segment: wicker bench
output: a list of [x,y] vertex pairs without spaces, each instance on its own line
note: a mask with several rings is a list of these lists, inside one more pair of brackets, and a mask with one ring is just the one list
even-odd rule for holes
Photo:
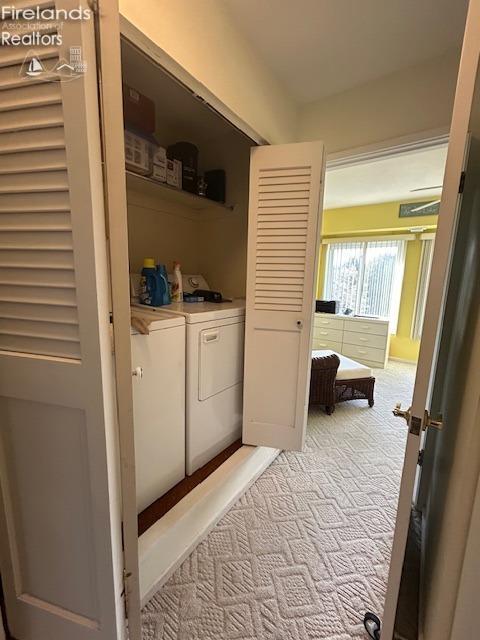
[[366,399],[371,408],[374,404],[374,392],[375,378],[371,375],[371,371],[368,367],[334,352],[321,350],[312,352],[312,363],[310,387],[310,404],[324,405],[327,415],[333,413],[336,403],[351,400]]

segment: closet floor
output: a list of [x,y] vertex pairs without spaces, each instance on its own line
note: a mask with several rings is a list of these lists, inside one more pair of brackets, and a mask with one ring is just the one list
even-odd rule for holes
[[333,416],[327,416],[320,408],[310,411],[305,453],[283,452],[229,511],[143,609],[143,640],[215,640],[219,639],[280,640],[347,640],[364,638],[363,615],[368,610],[382,614],[407,431],[405,423],[392,415],[392,408],[399,400],[408,407],[413,387],[415,366],[391,362],[386,369],[373,371],[377,379],[374,407],[370,409],[365,401],[346,402],[337,406]]
[[221,452],[214,458],[190,476],[189,475],[153,503],[138,515],[138,531],[140,535],[162,517],[191,491],[219,467],[242,446],[242,442],[240,438]]

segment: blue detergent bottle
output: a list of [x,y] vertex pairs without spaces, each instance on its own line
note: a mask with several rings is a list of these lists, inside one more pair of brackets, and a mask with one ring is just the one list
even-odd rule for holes
[[170,304],[171,300],[168,279],[167,270],[165,265],[160,264],[156,266],[157,276],[157,283],[159,298],[160,300],[159,305],[165,305]]
[[160,298],[160,292],[158,284],[157,270],[155,264],[155,260],[152,258],[144,258],[143,267],[141,273],[141,277],[139,297],[141,304],[152,306],[160,306],[161,303]]

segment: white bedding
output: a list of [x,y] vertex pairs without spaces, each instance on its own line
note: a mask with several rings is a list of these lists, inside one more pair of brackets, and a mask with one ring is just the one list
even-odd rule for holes
[[364,378],[373,376],[370,368],[332,350],[314,350],[312,353],[312,357],[321,357],[334,354],[338,356],[340,360],[340,364],[337,373],[336,380],[342,380]]

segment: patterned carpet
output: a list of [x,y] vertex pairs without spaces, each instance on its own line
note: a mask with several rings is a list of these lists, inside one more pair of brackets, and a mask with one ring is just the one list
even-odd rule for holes
[[408,406],[413,384],[414,366],[391,362],[386,370],[376,370],[376,405],[370,410],[365,400],[338,404],[335,413],[329,418],[321,409],[310,411],[306,452],[283,452],[218,524],[143,610],[143,640],[347,640],[366,637],[362,622],[365,610],[382,611],[401,469],[407,432],[405,422],[392,416],[391,410],[397,400]]

